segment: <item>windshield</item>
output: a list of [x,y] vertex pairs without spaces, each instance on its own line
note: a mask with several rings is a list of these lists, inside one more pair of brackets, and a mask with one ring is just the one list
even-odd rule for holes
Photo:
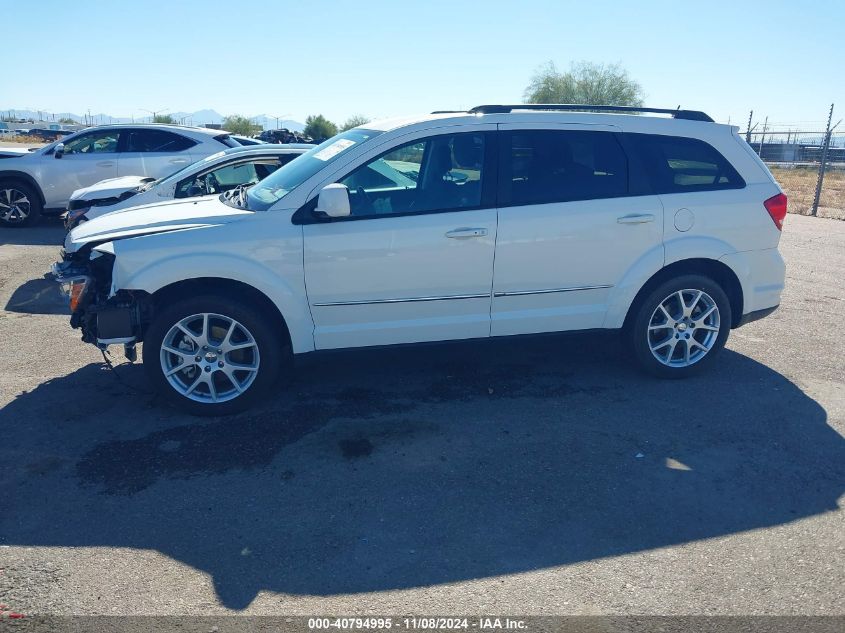
[[263,211],[270,207],[323,168],[354,147],[372,138],[382,132],[355,128],[337,135],[308,151],[277,170],[266,178],[250,188],[247,192],[248,202],[247,207],[251,210]]

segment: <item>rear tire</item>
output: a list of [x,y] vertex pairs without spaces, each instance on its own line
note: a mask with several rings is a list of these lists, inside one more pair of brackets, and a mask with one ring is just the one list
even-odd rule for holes
[[203,416],[227,415],[245,410],[265,395],[277,381],[283,362],[290,352],[283,334],[252,305],[221,295],[208,294],[179,301],[160,310],[146,331],[143,349],[143,362],[149,381],[166,400],[191,414]]
[[34,224],[41,215],[42,207],[40,196],[31,185],[20,181],[11,180],[0,182],[0,226],[12,228],[24,227]]
[[633,354],[641,368],[654,376],[672,379],[685,378],[704,370],[712,364],[727,341],[732,321],[730,301],[720,285],[704,275],[690,274],[671,279],[661,284],[638,302],[626,333]]

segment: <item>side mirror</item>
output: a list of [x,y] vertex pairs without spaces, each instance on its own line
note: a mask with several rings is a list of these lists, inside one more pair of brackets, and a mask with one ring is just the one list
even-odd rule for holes
[[334,183],[326,186],[320,191],[315,211],[326,215],[333,218],[346,217],[350,216],[351,210],[348,189],[346,186],[339,183]]
[[63,157],[65,149],[65,147],[64,143],[59,143],[55,146],[54,151],[54,158],[59,159]]

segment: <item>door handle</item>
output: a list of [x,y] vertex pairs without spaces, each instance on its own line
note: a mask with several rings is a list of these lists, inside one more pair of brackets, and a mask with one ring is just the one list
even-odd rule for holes
[[466,239],[476,237],[486,236],[488,232],[486,228],[475,228],[461,227],[449,231],[445,233],[446,238],[459,239]]
[[174,159],[170,159],[172,160],[168,161],[172,164],[184,164],[188,162],[188,160],[183,158],[178,158]]
[[95,164],[99,167],[110,167],[114,166],[114,162],[112,161],[100,161]]
[[639,224],[651,222],[655,220],[655,216],[652,214],[631,214],[633,215],[628,215],[617,218],[617,223],[622,224]]

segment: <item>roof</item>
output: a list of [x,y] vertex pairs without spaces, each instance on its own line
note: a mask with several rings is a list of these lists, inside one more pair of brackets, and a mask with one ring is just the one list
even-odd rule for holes
[[264,143],[264,144],[241,146],[229,148],[220,153],[226,155],[234,154],[241,155],[265,154],[272,155],[280,155],[294,153],[302,153],[314,147],[313,145],[291,144],[276,144]]
[[[564,122],[613,125],[621,126],[627,123],[637,128],[670,126],[673,130],[687,125],[706,126],[716,125],[709,116],[699,111],[652,108],[622,108],[607,106],[571,105],[528,105],[518,104],[516,105],[493,105],[481,106],[465,111],[436,111],[428,114],[385,119],[364,124],[362,128],[387,132],[396,129],[439,120],[444,125],[495,123]],[[639,113],[663,115],[673,116],[643,116]],[[600,112],[586,111],[587,108],[602,110]]]
[[150,129],[169,129],[175,131],[187,131],[200,134],[207,134],[212,136],[216,136],[228,134],[225,130],[175,124],[153,123],[115,123],[113,124],[105,124],[88,127],[78,131],[89,131],[101,129],[141,128]]

